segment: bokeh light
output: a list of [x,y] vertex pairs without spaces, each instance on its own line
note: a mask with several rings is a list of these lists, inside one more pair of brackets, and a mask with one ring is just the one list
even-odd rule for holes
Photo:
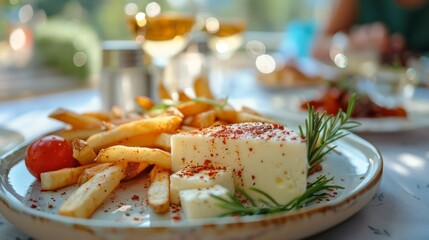
[[80,67],[84,66],[87,62],[87,55],[83,52],[78,52],[74,54],[73,58],[73,62],[76,67]]
[[247,43],[245,47],[246,51],[250,56],[255,57],[262,55],[266,53],[266,46],[260,41],[256,40],[252,40],[248,42]]
[[141,27],[145,26],[147,21],[146,20],[146,14],[142,12],[138,12],[135,16],[136,21],[138,26]]
[[271,56],[266,54],[264,54],[257,57],[255,62],[257,70],[259,71],[266,74],[271,73],[276,69],[276,63],[275,59]]
[[20,8],[18,13],[19,19],[21,23],[28,23],[33,17],[34,12],[33,8],[30,4],[26,4]]
[[14,30],[13,30],[10,35],[9,40],[10,45],[12,49],[16,51],[24,48],[25,46],[27,41],[25,33],[23,29],[22,28],[18,28]]
[[152,2],[148,4],[147,3],[146,9],[146,13],[148,17],[153,17],[158,16],[161,12],[161,6],[156,2]]
[[138,7],[136,3],[127,3],[124,7],[124,11],[126,15],[132,16],[137,14],[138,10]]
[[207,32],[212,33],[216,33],[219,29],[220,25],[219,24],[219,20],[217,18],[213,17],[206,18],[205,25]]
[[335,65],[339,67],[340,68],[346,68],[348,65],[348,59],[344,54],[340,53],[338,54],[334,57],[334,61]]

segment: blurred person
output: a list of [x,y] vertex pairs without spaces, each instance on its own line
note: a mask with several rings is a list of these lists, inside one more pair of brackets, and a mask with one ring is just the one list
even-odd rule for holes
[[324,61],[329,61],[330,57],[329,53],[332,45],[332,37],[337,33],[343,33],[348,37],[346,48],[351,51],[357,51],[371,48],[378,52],[383,63],[390,63],[399,60],[404,64],[408,56],[418,54],[429,52],[429,31],[427,31],[427,25],[429,22],[429,0],[334,0],[331,13],[326,25],[317,37],[312,50],[312,55],[317,59]]

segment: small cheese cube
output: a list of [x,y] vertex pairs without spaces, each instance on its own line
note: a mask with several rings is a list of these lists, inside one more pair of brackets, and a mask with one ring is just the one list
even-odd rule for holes
[[189,219],[205,218],[216,217],[224,213],[225,213],[225,209],[221,208],[217,204],[219,200],[210,195],[213,195],[224,198],[228,198],[228,189],[225,188],[219,185],[215,185],[208,188],[204,188],[184,190],[180,191],[180,199],[183,211],[186,217]]
[[[305,192],[307,176],[307,151],[306,140],[296,132],[281,125],[257,122],[249,122],[208,128],[180,133],[173,136],[171,140],[172,170],[177,171],[185,166],[202,164],[205,160],[210,160],[213,166],[225,166],[231,168],[235,185],[240,186],[245,190],[254,187],[264,191],[281,204],[285,204]],[[246,191],[250,196],[256,199],[260,198],[259,194],[252,191]]]
[[170,202],[174,204],[179,204],[180,202],[179,193],[181,190],[210,187],[218,184],[226,188],[233,193],[234,191],[234,185],[233,181],[232,172],[230,168],[222,167],[216,167],[212,166],[210,161],[205,161],[203,165],[192,166],[188,166],[175,173],[170,176]]

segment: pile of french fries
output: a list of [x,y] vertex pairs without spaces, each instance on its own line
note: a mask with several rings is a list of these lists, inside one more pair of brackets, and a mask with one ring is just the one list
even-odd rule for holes
[[169,210],[170,202],[169,191],[171,168],[171,146],[170,139],[173,134],[180,132],[220,125],[243,122],[274,122],[273,120],[245,107],[238,111],[228,105],[222,100],[217,101],[212,99],[196,99],[183,102],[172,102],[161,106],[165,107],[156,106],[152,100],[144,96],[136,97],[136,102],[141,109],[143,113],[123,113],[114,107],[110,112],[77,113],[64,109],[59,109],[50,114],[49,117],[63,122],[67,127],[58,133],[72,144],[74,157],[81,165],[74,168],[67,168],[55,171],[41,173],[41,189],[46,191],[58,189],[67,186],[78,184],[79,186],[58,210],[60,215],[82,218],[90,218],[107,197],[115,190],[122,181],[130,180],[140,175],[146,168],[150,178],[150,185],[148,189],[147,198],[148,205],[157,213],[164,213]]

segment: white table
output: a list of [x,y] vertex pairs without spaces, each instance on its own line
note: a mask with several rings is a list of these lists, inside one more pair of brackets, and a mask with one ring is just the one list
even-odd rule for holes
[[[371,202],[367,206],[354,216],[333,228],[313,237],[315,239],[429,239],[429,127],[411,131],[391,133],[361,133],[360,135],[372,143],[381,151],[384,161],[384,172],[381,187]],[[25,139],[31,139],[61,126],[61,124],[46,118],[47,114],[60,106],[81,112],[85,111],[96,110],[100,108],[100,102],[97,91],[89,89],[21,100],[0,103],[0,126],[16,131],[23,135]],[[235,76],[234,81],[230,83],[231,89],[240,89],[240,91],[230,91],[231,98],[240,98],[247,97],[251,94],[265,104],[267,97],[282,93],[281,91],[275,92],[268,92],[259,88],[249,80],[244,86]],[[0,216],[0,238],[5,240],[14,239],[30,239],[27,235],[17,229]],[[429,89],[419,89],[416,94],[417,98],[429,99]],[[250,104],[258,102],[254,99]]]

